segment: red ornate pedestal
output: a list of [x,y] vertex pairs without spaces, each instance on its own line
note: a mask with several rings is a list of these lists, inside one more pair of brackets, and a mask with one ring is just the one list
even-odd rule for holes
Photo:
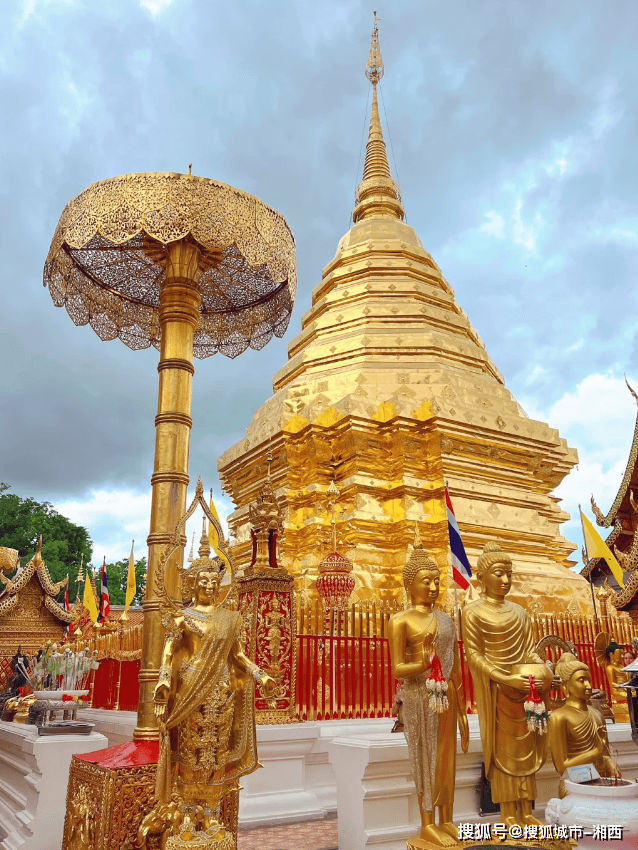
[[257,721],[261,723],[290,723],[295,717],[296,629],[296,611],[292,577],[284,572],[269,571],[239,579],[239,608],[244,619],[244,649],[249,658],[276,681],[277,689],[274,700],[265,700],[257,683],[255,704],[257,713]]
[[295,693],[296,657],[296,605],[292,577],[279,566],[277,558],[277,539],[283,528],[282,516],[268,475],[260,493],[258,502],[250,506],[251,533],[253,545],[252,560],[245,576],[239,579],[239,608],[244,620],[243,647],[248,657],[276,681],[277,689],[274,699],[266,700],[262,695],[258,683],[256,689],[256,701],[257,723],[284,723],[293,721],[296,711]]
[[[158,750],[158,741],[134,741],[91,753],[76,755],[72,759],[67,796],[67,805],[62,850],[134,850],[137,846],[137,834],[141,821],[153,806]],[[225,826],[236,838],[239,792],[235,791],[223,799],[221,816]],[[161,836],[149,836],[148,850],[159,850]]]

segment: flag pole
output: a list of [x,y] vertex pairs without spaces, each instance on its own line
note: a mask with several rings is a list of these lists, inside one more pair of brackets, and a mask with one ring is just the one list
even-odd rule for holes
[[[451,544],[450,546],[450,572],[454,593],[455,619],[460,640],[461,638],[461,621],[458,600],[457,585],[454,579],[454,566],[452,560]],[[445,480],[445,487],[446,495],[449,494],[448,480]],[[446,510],[447,508],[447,500],[446,502]]]
[[[594,587],[591,570],[590,569],[589,580],[593,605],[595,622],[597,631],[600,631],[600,626],[598,618],[596,602],[595,600]],[[585,549],[587,556],[587,562],[586,567],[590,562],[591,560],[587,551],[587,540],[585,534],[582,510],[579,502],[579,512],[581,523],[581,527]]]

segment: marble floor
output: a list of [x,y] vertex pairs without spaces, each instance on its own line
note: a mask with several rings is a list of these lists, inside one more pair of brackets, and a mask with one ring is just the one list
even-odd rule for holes
[[328,818],[324,820],[245,830],[240,830],[238,834],[237,850],[337,850],[338,845],[337,834],[337,818]]

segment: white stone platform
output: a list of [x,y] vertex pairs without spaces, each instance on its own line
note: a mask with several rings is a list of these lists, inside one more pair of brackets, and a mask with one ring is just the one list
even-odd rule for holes
[[[405,850],[405,839],[418,831],[419,817],[417,799],[410,773],[406,743],[403,734],[391,734],[392,718],[374,720],[327,721],[257,727],[258,753],[264,768],[242,779],[239,819],[242,826],[260,826],[316,819],[338,810],[340,850]],[[477,794],[482,756],[477,716],[469,716],[470,746],[467,754],[462,753],[457,742],[457,767],[454,821],[478,822]],[[130,740],[136,720],[135,713],[86,709],[78,714],[89,720],[107,737],[110,746]],[[629,778],[638,778],[638,748],[632,743],[629,724],[608,724],[608,732],[612,750],[618,750],[619,769]],[[546,802],[557,793],[558,779],[550,757],[537,776],[537,812],[541,818]],[[497,815],[483,820],[497,822]]]
[[[239,822],[242,827],[254,827],[318,819],[337,810],[337,786],[335,773],[330,761],[329,744],[335,737],[346,738],[352,735],[372,736],[389,732],[393,724],[393,719],[381,719],[295,723],[282,725],[257,725],[258,758],[265,767],[241,779],[242,787],[240,798]],[[90,721],[108,740],[108,747],[131,740],[137,717],[135,712],[120,712],[103,710],[85,709],[78,712],[78,717]]]
[[10,850],[60,850],[62,842],[68,779],[71,759],[74,754],[89,752],[107,747],[107,737],[96,732],[86,735],[38,736],[36,727],[0,721],[0,849]]
[[[335,737],[329,744],[330,759],[336,775],[338,812],[348,814],[338,820],[340,850],[363,850],[368,847],[377,850],[405,850],[405,840],[419,831],[420,822],[418,804],[409,766],[407,746],[404,735],[385,734]],[[478,816],[477,795],[482,757],[478,716],[469,716],[470,738],[468,753],[463,755],[457,739],[457,763],[454,812],[454,822],[498,822],[498,815],[482,818]],[[618,750],[618,765],[626,778],[638,778],[638,747],[633,743],[629,724],[608,725],[608,734],[612,750]],[[537,774],[536,816],[542,821],[546,802],[557,795],[559,779],[550,758]]]

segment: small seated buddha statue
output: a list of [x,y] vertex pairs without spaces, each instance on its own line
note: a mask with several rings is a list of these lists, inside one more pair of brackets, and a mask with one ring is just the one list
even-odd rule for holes
[[629,723],[629,717],[627,699],[627,691],[618,685],[624,684],[628,681],[629,675],[623,672],[624,662],[623,658],[624,650],[617,642],[613,641],[605,648],[605,661],[604,668],[610,686],[612,697],[612,708],[616,722]]
[[[568,768],[592,763],[601,776],[611,778],[616,777],[620,778],[620,774],[611,756],[605,722],[601,714],[588,703],[592,693],[591,675],[588,666],[570,653],[563,653],[555,669],[555,673],[561,680],[566,696],[565,704],[551,713],[548,725],[549,744],[554,766],[561,777]],[[567,793],[562,777],[559,786],[559,797],[564,798]]]

